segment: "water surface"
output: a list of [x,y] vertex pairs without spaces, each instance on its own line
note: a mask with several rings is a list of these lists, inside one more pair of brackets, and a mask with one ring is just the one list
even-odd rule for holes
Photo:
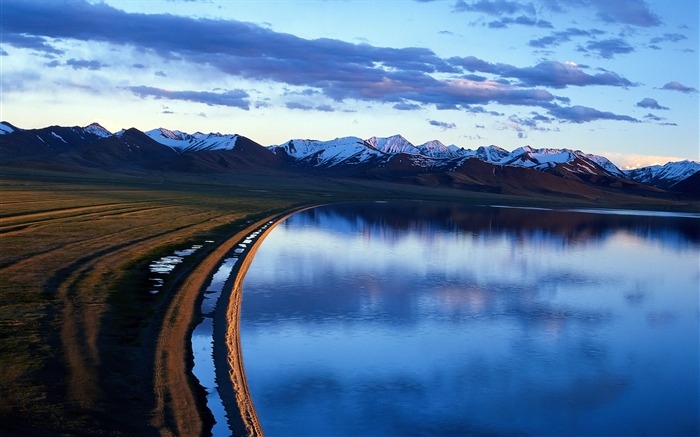
[[320,435],[698,435],[700,411],[699,347],[700,220],[696,218],[533,210],[416,203],[371,203],[328,206],[297,213],[273,230],[261,246],[244,280],[240,336],[248,384],[264,432],[269,436]]

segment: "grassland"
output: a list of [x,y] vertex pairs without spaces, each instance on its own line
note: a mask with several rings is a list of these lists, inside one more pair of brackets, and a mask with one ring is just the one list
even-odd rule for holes
[[[557,206],[566,200],[554,198],[523,198],[366,181],[345,181],[271,174],[238,174],[223,178],[159,174],[134,176],[93,173],[56,173],[45,170],[1,168],[0,177],[0,432],[4,435],[87,434],[117,435],[198,434],[211,419],[200,407],[201,396],[186,369],[186,336],[194,321],[191,311],[195,301],[182,290],[198,288],[190,283],[192,271],[211,269],[219,245],[246,231],[253,223],[302,205],[366,199],[437,199],[463,202]],[[212,241],[185,261],[157,295],[148,294],[148,262],[202,241]],[[698,204],[654,201],[649,205],[656,209],[698,210]],[[645,199],[625,199],[625,207],[645,208]],[[158,367],[167,366],[167,382]],[[611,207],[616,198],[598,206]]]

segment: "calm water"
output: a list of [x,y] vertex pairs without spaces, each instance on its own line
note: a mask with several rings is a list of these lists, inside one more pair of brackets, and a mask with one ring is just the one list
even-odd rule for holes
[[246,276],[243,288],[241,336],[248,385],[266,436],[319,435],[697,435],[700,431],[700,306],[700,218],[636,216],[412,203],[368,203],[330,206],[299,213],[278,226],[262,244]]

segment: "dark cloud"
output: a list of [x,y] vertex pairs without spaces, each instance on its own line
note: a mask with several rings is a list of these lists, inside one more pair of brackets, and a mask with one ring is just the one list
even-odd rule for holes
[[4,50],[5,49],[0,48],[0,56],[9,56],[9,53]]
[[28,49],[53,55],[60,55],[64,53],[64,51],[56,48],[46,41],[46,38],[38,36],[24,34],[20,32],[17,33],[5,32],[3,28],[2,41],[3,43],[17,48]]
[[537,131],[558,131],[560,128],[547,126],[542,126],[542,124],[549,125],[556,119],[542,115],[535,111],[526,116],[512,115],[508,118],[508,122],[502,122],[501,125],[505,128],[516,130],[519,134],[519,138],[523,138],[527,137],[525,129]]
[[486,110],[483,106],[469,106],[464,108],[467,112],[477,114],[486,114],[494,116],[502,116],[505,115],[496,111],[490,111]]
[[501,76],[515,78],[521,81],[525,86],[547,86],[557,88],[564,88],[570,85],[575,86],[602,85],[627,87],[636,85],[613,72],[608,71],[592,75],[585,73],[580,66],[572,63],[563,63],[556,61],[544,61],[533,67],[518,68],[507,64],[493,64],[471,56],[462,58],[453,58],[449,60],[469,71],[497,74]]
[[63,63],[57,60],[53,60],[43,65],[50,68],[54,68],[62,66],[69,66],[76,70],[86,69],[94,71],[102,69],[103,67],[107,67],[107,65],[95,60],[80,60],[72,58]]
[[424,109],[420,105],[412,103],[405,102],[401,102],[394,105],[393,106],[394,109],[401,110],[415,110]]
[[313,106],[308,105],[296,102],[287,102],[285,106],[289,109],[301,110],[306,111],[310,111],[314,109]]
[[655,37],[650,40],[650,44],[657,44],[663,42],[677,42],[688,39],[685,35],[677,33],[665,33],[663,36]]
[[677,81],[672,81],[667,83],[661,88],[665,90],[670,90],[679,91],[683,93],[696,93],[699,91],[693,87],[689,87],[684,85]]
[[549,109],[549,114],[559,119],[575,123],[579,123],[590,122],[598,120],[613,120],[635,122],[639,122],[639,120],[629,116],[615,114],[611,112],[605,112],[597,110],[593,108],[576,105],[569,107],[564,107],[556,106]]
[[589,4],[597,10],[597,16],[605,22],[626,24],[643,27],[647,27],[658,26],[662,23],[659,17],[649,9],[648,5],[642,0],[581,0],[570,2],[573,4]]
[[586,46],[586,50],[596,52],[601,58],[610,59],[616,55],[629,53],[634,51],[634,48],[621,38],[613,38],[615,39],[610,39],[595,41],[589,41]]
[[94,71],[102,68],[108,66],[96,60],[81,60],[70,58],[72,59],[67,60],[65,64],[76,70],[82,69],[86,69]]
[[657,116],[651,113],[649,113],[642,118],[654,121],[661,121],[665,119],[665,118]]
[[[599,19],[608,23],[616,23],[642,27],[658,26],[662,24],[660,19],[643,0],[540,0],[539,4],[550,11],[556,13],[563,13],[572,8],[580,8],[593,10]],[[504,0],[457,0],[452,9],[457,12],[475,12],[500,17],[522,14],[530,18],[535,17],[538,11],[532,2],[523,2]]]
[[[532,87],[544,86],[556,88],[591,85],[634,86],[630,81],[612,72],[591,75],[572,64],[547,61],[532,67],[520,68],[505,64],[492,64],[474,57],[443,59],[429,49],[413,47],[399,49],[352,43],[326,38],[310,40],[272,30],[255,24],[236,21],[185,17],[166,14],[147,14],[129,13],[102,3],[89,3],[82,1],[57,2],[52,0],[3,0],[3,38],[12,45],[20,45],[57,54],[63,53],[49,41],[81,41],[105,43],[133,48],[171,60],[209,66],[220,74],[310,89],[338,102],[348,99],[402,105],[433,105],[439,109],[460,109],[474,112],[473,105],[485,105],[491,103],[552,108],[557,97],[546,90]],[[218,92],[196,91],[171,91],[145,86],[131,86],[129,90],[142,97],[183,100],[249,109],[249,94],[242,90]],[[533,5],[503,0],[481,0],[474,2],[459,1],[455,7],[499,16],[503,14],[533,16],[535,12]],[[462,76],[475,71],[501,76],[491,79],[480,77],[476,81]],[[503,78],[515,78],[521,82],[514,85]]]
[[152,97],[158,99],[180,100],[192,102],[203,103],[210,106],[220,106],[235,107],[247,110],[249,109],[248,93],[243,90],[229,90],[222,92],[190,91],[173,91],[147,86],[133,86],[125,88],[141,98]]
[[[288,102],[285,106],[289,109],[308,111],[333,112],[335,112],[336,109],[331,106],[326,104],[322,105],[314,106],[302,103],[296,102]],[[270,105],[265,105],[266,107]]]
[[636,104],[636,106],[644,108],[662,110],[667,110],[670,108],[663,106],[661,106],[655,99],[651,98],[645,98]]
[[457,0],[454,5],[453,10],[457,12],[479,12],[494,16],[509,15],[513,15],[517,13],[525,13],[531,15],[535,15],[535,7],[530,3],[526,3],[504,0],[479,0],[475,1]]
[[131,68],[141,69],[145,69],[146,67],[145,65],[138,63],[132,64]]
[[504,28],[509,25],[514,24],[528,26],[532,27],[549,28],[553,28],[552,24],[549,21],[532,18],[527,16],[522,15],[515,18],[505,17],[493,21],[488,24],[489,27],[494,28]]
[[453,129],[457,127],[455,123],[445,122],[434,120],[428,120],[429,124],[433,126],[441,128],[443,130]]
[[573,28],[569,28],[563,31],[558,31],[554,32],[550,35],[529,41],[529,46],[540,48],[545,48],[553,46],[557,46],[563,43],[570,41],[572,37],[577,37],[584,36],[588,37],[592,36],[592,32],[581,29]]

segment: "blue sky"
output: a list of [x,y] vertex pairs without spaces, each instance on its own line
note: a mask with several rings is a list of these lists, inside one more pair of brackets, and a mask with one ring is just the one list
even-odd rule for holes
[[111,131],[132,127],[147,130],[159,127],[194,132],[239,133],[268,146],[295,138],[328,139],[352,135],[364,138],[401,134],[416,145],[433,139],[467,148],[493,144],[511,150],[520,146],[571,148],[607,156],[622,168],[685,159],[700,160],[698,0],[529,0],[241,1],[180,0],[154,1],[0,0],[2,119],[24,129],[54,125],[86,125],[96,120]]

